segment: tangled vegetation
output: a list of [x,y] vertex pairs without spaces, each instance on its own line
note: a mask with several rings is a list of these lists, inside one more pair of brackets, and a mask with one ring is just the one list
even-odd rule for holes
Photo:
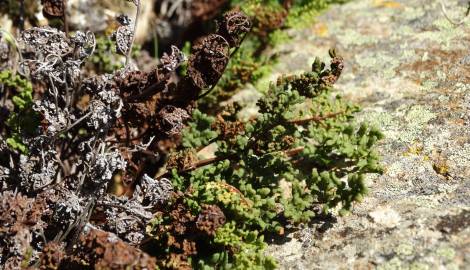
[[[236,90],[268,73],[273,60],[264,53],[282,33],[283,27],[291,27],[300,10],[319,10],[330,1],[179,1],[180,7],[170,1],[156,1],[155,9],[170,33],[159,41],[161,56],[148,70],[140,69],[137,59],[146,57],[134,44],[141,5],[139,0],[128,1],[137,8],[134,20],[123,14],[117,16],[113,32],[109,39],[89,31],[84,32],[68,25],[66,0],[42,0],[40,6],[56,27],[34,25],[34,19],[15,37],[2,30],[0,38],[0,214],[0,264],[6,269],[273,269],[277,263],[263,252],[268,238],[284,236],[292,228],[334,211],[345,214],[368,193],[363,177],[369,173],[380,173],[381,169],[373,147],[383,136],[376,128],[354,121],[354,115],[359,109],[334,93],[333,86],[342,73],[344,62],[334,49],[330,50],[330,64],[317,58],[309,71],[299,75],[286,75],[273,82],[257,102],[258,112],[245,122],[236,117],[241,107],[235,103],[222,107],[218,104]],[[23,29],[26,14],[22,0],[17,12],[11,14],[17,19],[18,29]],[[178,41],[177,29],[194,29],[195,25],[202,27],[199,32]],[[200,156],[210,148],[214,149],[209,156]],[[205,27],[215,18],[215,25]]]

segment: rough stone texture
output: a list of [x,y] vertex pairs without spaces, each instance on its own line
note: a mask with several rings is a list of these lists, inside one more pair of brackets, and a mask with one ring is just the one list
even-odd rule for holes
[[[318,18],[317,23],[308,29],[292,31],[292,42],[277,49],[284,53],[273,77],[286,72],[290,73],[307,69],[315,56],[322,56],[326,61],[328,48],[335,46],[346,60],[346,70],[337,87],[341,93],[361,105],[364,109],[358,116],[381,127],[386,136],[379,147],[385,169],[385,174],[370,177],[370,193],[363,203],[357,205],[349,216],[318,221],[295,233],[285,243],[269,245],[268,253],[278,259],[282,269],[470,269],[470,17],[464,25],[455,27],[442,15],[438,0],[357,0],[341,6],[334,6]],[[463,18],[468,0],[445,1],[449,15],[453,18]]]
[[[113,0],[70,0],[67,2],[69,15],[69,22],[74,28],[82,30],[87,29],[95,33],[104,31],[107,27],[107,22],[112,22],[120,14],[127,14],[133,21],[135,17],[135,5],[131,3],[133,1]],[[140,0],[141,6],[141,13],[139,18],[138,27],[136,35],[136,43],[141,43],[149,39],[149,35],[152,33],[152,20],[156,20],[152,14],[152,10],[155,0]]]

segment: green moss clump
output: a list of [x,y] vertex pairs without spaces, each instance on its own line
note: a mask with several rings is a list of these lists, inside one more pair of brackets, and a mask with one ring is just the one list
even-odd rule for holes
[[[168,241],[169,237],[191,239],[197,252],[192,253],[179,249],[166,249],[169,258],[188,256],[193,267],[205,268],[209,266],[224,269],[270,269],[275,267],[274,260],[264,257],[262,251],[266,244],[263,237],[272,234],[284,234],[287,226],[308,222],[313,218],[335,210],[344,215],[351,210],[354,202],[361,202],[368,191],[364,180],[367,173],[380,173],[382,170],[373,147],[383,136],[379,130],[364,123],[354,122],[354,113],[360,109],[332,93],[332,84],[336,81],[342,70],[342,59],[331,50],[332,61],[329,68],[317,59],[312,67],[312,71],[298,76],[282,76],[276,83],[271,85],[264,97],[259,100],[259,116],[254,120],[243,122],[236,120],[231,113],[222,113],[215,118],[207,116],[198,111],[183,138],[183,148],[175,155],[185,162],[173,162],[172,173],[172,183],[185,198],[176,208],[179,216],[185,216],[188,222],[183,228],[190,228],[193,220],[200,220],[207,206],[216,207],[224,214],[212,214],[223,218],[225,225],[212,227],[215,231],[211,237],[200,239],[193,235],[186,235],[191,229],[179,234],[167,228],[172,228],[170,221],[155,220],[149,225],[150,231],[166,232],[164,241]],[[200,148],[209,142],[218,145],[214,158],[196,161],[186,155],[191,148]]]
[[7,130],[9,135],[6,140],[8,146],[12,149],[17,150],[24,154],[28,154],[28,149],[21,138],[32,136],[36,132],[36,128],[39,124],[39,117],[32,107],[33,105],[33,90],[30,82],[19,75],[14,75],[10,70],[0,71],[0,89],[4,89],[2,95],[12,95],[11,99],[14,106],[14,110],[10,112],[6,121]]

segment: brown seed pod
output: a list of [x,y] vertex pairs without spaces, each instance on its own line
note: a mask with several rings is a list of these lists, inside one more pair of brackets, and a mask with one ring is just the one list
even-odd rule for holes
[[127,55],[128,51],[129,51],[133,35],[133,32],[130,26],[120,26],[117,30],[115,34],[116,47],[118,52],[124,55]]
[[339,56],[335,56],[331,61],[331,62],[330,66],[332,71],[338,78],[340,76],[344,68],[344,60],[343,58]]
[[162,67],[169,71],[174,71],[178,67],[185,61],[186,57],[183,52],[181,52],[178,48],[178,47],[172,45],[171,48],[171,54],[169,55],[165,52],[161,58]]
[[230,47],[226,39],[220,35],[212,34],[205,37],[196,44],[192,49],[192,53],[188,62],[188,74],[193,81],[194,85],[202,89],[211,86],[217,82],[225,69],[229,59]]
[[250,31],[251,27],[251,22],[247,15],[239,11],[231,11],[226,13],[225,13],[221,21],[218,22],[218,26],[217,33],[225,38],[229,43],[231,47],[238,47],[243,39],[243,35]]
[[65,10],[64,0],[42,0],[41,3],[43,6],[43,12],[47,14],[48,15],[56,17],[60,17],[64,16]]

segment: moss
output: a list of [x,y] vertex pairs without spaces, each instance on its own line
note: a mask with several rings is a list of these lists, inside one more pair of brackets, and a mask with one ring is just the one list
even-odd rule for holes
[[439,84],[437,81],[433,80],[426,80],[421,83],[421,89],[424,91],[431,91],[431,90],[436,88]]
[[466,144],[461,147],[461,148],[456,150],[454,154],[449,157],[449,159],[453,161],[456,165],[462,167],[466,167],[470,166],[470,143],[466,143]]
[[31,83],[20,75],[15,75],[11,70],[5,70],[0,73],[0,85],[3,91],[2,95],[10,96],[14,106],[14,110],[10,112],[5,122],[7,126],[7,132],[9,135],[6,140],[7,144],[11,149],[16,150],[24,154],[28,154],[28,148],[23,141],[23,139],[32,136],[36,133],[36,128],[39,124],[39,116],[33,109],[33,89]]
[[360,46],[365,45],[374,44],[378,42],[378,40],[376,37],[369,35],[364,35],[360,33],[357,30],[347,29],[337,36],[342,45],[346,47],[355,46]]
[[403,263],[400,259],[395,257],[395,258],[392,259],[383,264],[379,265],[377,268],[377,270],[403,270]]
[[394,250],[397,255],[401,257],[406,257],[411,256],[414,252],[414,248],[412,244],[408,243],[403,243],[394,249]]
[[443,27],[444,22],[439,21],[445,19],[441,19],[436,21],[440,29],[436,31],[430,31],[417,33],[414,37],[421,41],[430,40],[442,46],[443,49],[447,49],[451,48],[452,41],[456,38],[465,35],[465,31],[460,28],[451,28]]
[[454,249],[450,247],[446,246],[440,246],[436,251],[436,255],[443,259],[445,261],[452,261],[454,258],[456,254]]
[[425,126],[428,122],[437,116],[427,108],[420,105],[416,105],[406,110],[406,114],[404,115],[404,119],[406,122],[406,126],[403,127],[403,130],[400,130],[397,139],[402,142],[408,143],[412,143],[414,141],[418,140]]
[[431,269],[427,264],[418,262],[414,262],[409,266],[409,270],[427,270]]
[[436,115],[428,109],[425,107],[420,105],[416,105],[412,107],[411,107],[405,117],[405,120],[412,126],[421,127],[436,117]]
[[395,56],[391,56],[384,53],[377,52],[372,54],[369,53],[361,55],[355,55],[355,59],[361,67],[369,70],[375,74],[389,80],[397,75],[395,70],[399,67],[400,63],[399,59]]
[[290,38],[289,34],[287,32],[280,29],[278,29],[269,34],[269,42],[273,47],[278,46],[287,42]]

